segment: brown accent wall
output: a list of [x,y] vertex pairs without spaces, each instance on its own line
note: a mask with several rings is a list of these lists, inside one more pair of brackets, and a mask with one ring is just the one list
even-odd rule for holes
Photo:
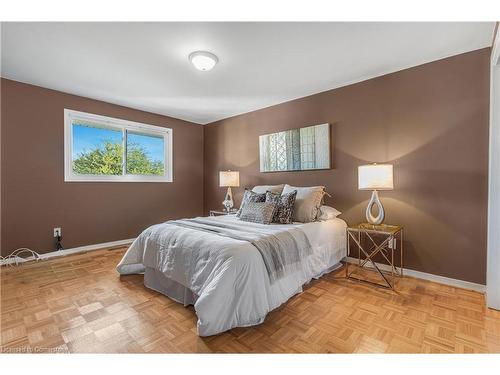
[[[1,161],[2,227],[1,252],[4,256],[19,247],[28,247],[43,253],[54,250],[53,227],[63,227],[63,245],[67,248],[132,238],[138,235],[145,227],[168,219],[201,215],[203,205],[203,127],[184,121],[115,105],[8,80],[1,78]],[[64,182],[64,108],[71,109],[172,128],[174,153],[174,183],[116,183]]]
[[[395,190],[381,193],[381,198],[386,209],[386,222],[401,224],[405,227],[405,260],[407,268],[444,276],[484,284],[486,268],[486,239],[489,94],[489,67],[490,49],[486,48],[445,59],[231,118],[205,126],[204,134],[205,194],[204,209],[220,208],[225,189],[218,187],[218,171],[229,169],[240,171],[241,185],[251,187],[257,184],[287,183],[298,186],[325,185],[333,197],[326,202],[342,211],[342,218],[352,224],[362,221],[370,192],[357,191],[357,165],[375,162],[389,162],[394,164]],[[324,171],[269,173],[259,173],[258,135],[327,122],[333,124],[333,169]],[[233,190],[238,205],[243,191],[242,187]]]

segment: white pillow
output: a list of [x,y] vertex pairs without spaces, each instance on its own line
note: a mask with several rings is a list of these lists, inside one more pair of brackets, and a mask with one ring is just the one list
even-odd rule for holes
[[269,191],[275,194],[281,195],[282,192],[284,188],[283,184],[279,185],[260,185],[256,186],[251,190],[255,193],[260,194],[265,193]]
[[293,213],[293,221],[306,223],[315,221],[325,193],[324,190],[324,186],[300,187],[296,187],[286,184],[283,190],[282,195],[288,194],[296,190],[297,192]]
[[318,211],[317,220],[323,221],[326,220],[334,219],[335,218],[341,214],[341,212],[332,207],[324,205],[322,205]]

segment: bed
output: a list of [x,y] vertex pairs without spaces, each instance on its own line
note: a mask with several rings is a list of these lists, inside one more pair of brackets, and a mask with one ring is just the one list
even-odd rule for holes
[[[340,218],[306,223],[280,224],[267,225],[242,221],[233,215],[173,221],[151,226],[136,239],[124,255],[117,268],[120,275],[144,273],[144,286],[159,292],[184,305],[194,305],[198,319],[197,326],[200,337],[214,335],[236,327],[246,327],[262,323],[268,312],[278,307],[294,295],[301,292],[304,285],[314,278],[318,278],[340,266],[340,261],[346,256],[345,233],[346,223]],[[303,245],[298,246],[299,257],[293,268],[285,269],[277,276],[271,272],[265,256],[253,240],[254,236],[261,238],[278,240],[289,233],[302,235],[310,247],[308,254],[301,253]]]

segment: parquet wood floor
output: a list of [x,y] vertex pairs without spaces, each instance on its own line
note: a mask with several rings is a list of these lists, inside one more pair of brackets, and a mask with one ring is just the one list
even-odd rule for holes
[[239,328],[213,337],[201,338],[196,335],[196,316],[192,307],[187,308],[143,286],[143,277],[138,275],[119,277],[114,268],[126,249],[96,251],[13,267],[1,267],[1,351],[6,352],[133,352],[171,352],[316,353],[455,353],[500,352],[500,312],[486,309],[483,294],[407,277],[398,281],[396,292],[345,280],[343,270],[330,274],[310,283],[302,294],[295,296],[280,308],[270,313],[263,324],[248,328]]

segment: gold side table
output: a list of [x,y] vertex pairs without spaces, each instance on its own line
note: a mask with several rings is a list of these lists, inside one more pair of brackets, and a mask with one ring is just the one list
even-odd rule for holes
[[[346,262],[346,278],[360,281],[387,288],[394,289],[395,276],[403,277],[403,227],[398,225],[389,225],[383,224],[377,225],[366,223],[362,223],[354,226],[350,226],[346,229],[347,233],[347,254],[350,255],[350,239],[352,239],[358,249],[358,268],[367,268],[366,265],[371,264],[373,270],[377,272],[385,282],[385,284],[376,283],[368,280],[362,279],[352,276],[356,270],[349,272],[349,261]],[[391,268],[390,272],[382,271],[373,258],[378,254],[381,254]],[[400,251],[400,263],[398,268],[395,263],[395,252]],[[379,237],[383,238],[381,242],[376,241]],[[386,276],[391,274],[391,282]],[[360,258],[362,253],[365,259]],[[368,244],[362,243],[367,241]]]
[[233,209],[229,211],[230,212],[223,210],[210,210],[209,212],[209,216],[217,216],[230,215],[234,215],[236,214],[238,210],[237,209]]

